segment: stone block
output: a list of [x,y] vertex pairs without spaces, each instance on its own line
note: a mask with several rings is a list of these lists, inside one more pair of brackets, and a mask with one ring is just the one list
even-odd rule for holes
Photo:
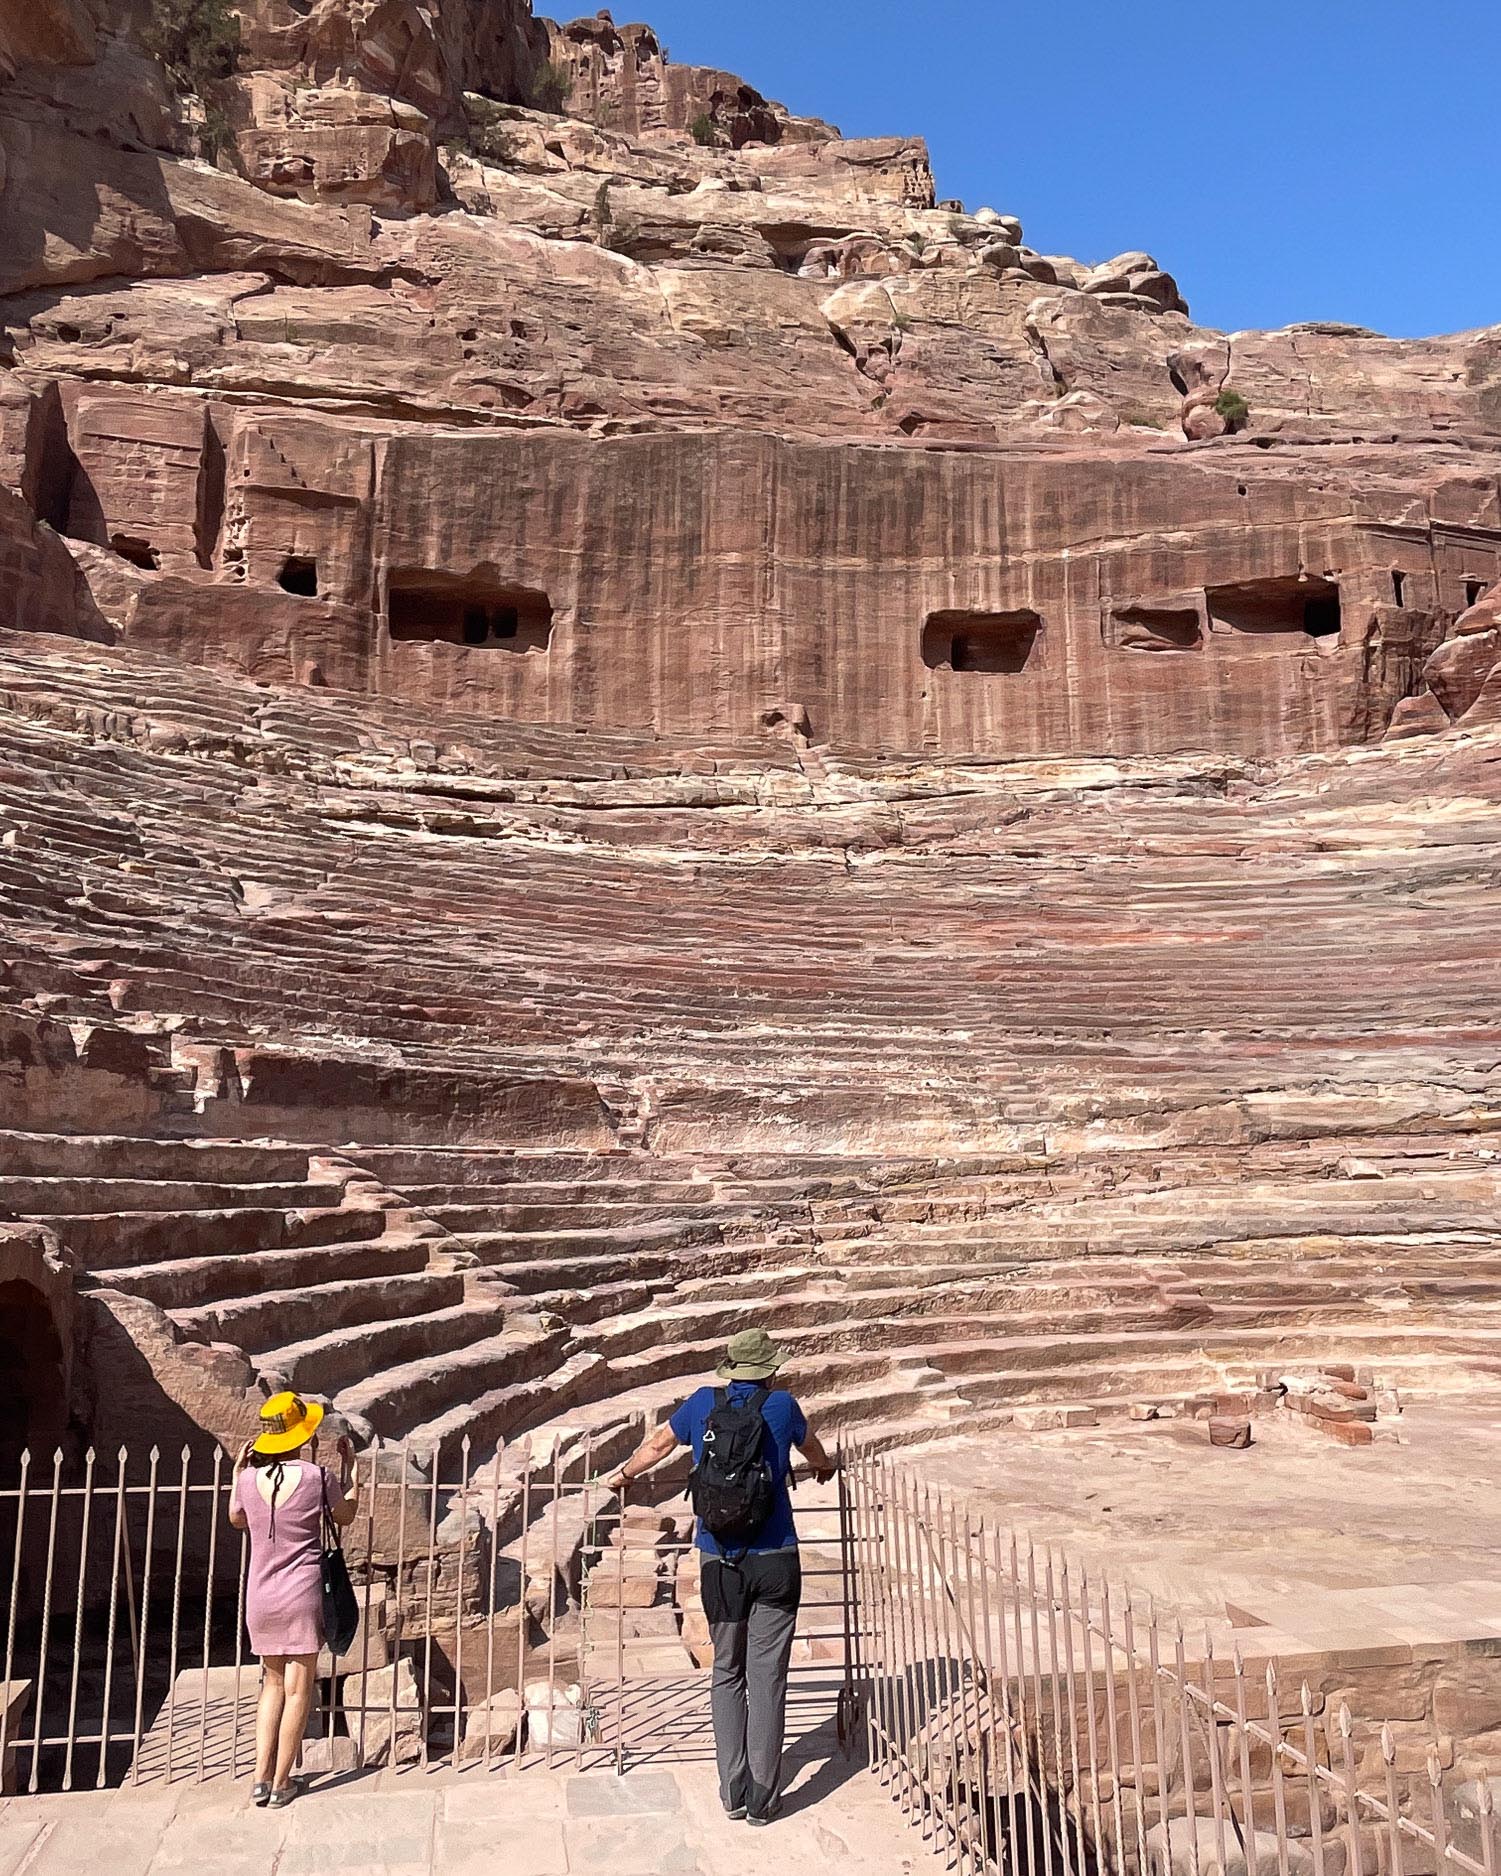
[[497,1756],[510,1751],[514,1747],[523,1712],[522,1697],[513,1689],[502,1689],[493,1693],[488,1700],[469,1709],[464,1719],[463,1732],[458,1755],[461,1761]]
[[1432,1708],[1434,1724],[1438,1731],[1468,1741],[1480,1735],[1501,1731],[1501,1675],[1484,1671],[1480,1662],[1467,1661],[1456,1669],[1441,1669],[1432,1688]]
[[575,1747],[593,1738],[597,1730],[597,1716],[586,1704],[582,1688],[576,1683],[557,1687],[545,1680],[528,1682],[522,1690],[528,1743],[534,1748],[552,1746],[560,1748]]
[[591,1610],[642,1609],[651,1607],[656,1601],[664,1580],[655,1556],[607,1549],[590,1575],[588,1589]]
[[351,1771],[361,1769],[361,1761],[356,1739],[344,1734],[324,1738],[310,1738],[305,1741],[300,1768],[302,1773],[310,1777]]
[[[1434,1736],[1425,1725],[1408,1729],[1402,1722],[1388,1723],[1394,1736],[1394,1769],[1399,1777],[1427,1777],[1431,1753],[1437,1753],[1440,1767],[1447,1770],[1455,1764],[1455,1741],[1450,1735]],[[1358,1760],[1358,1770],[1367,1777],[1383,1774],[1386,1762],[1379,1737],[1368,1741]]]
[[1098,1423],[1098,1411],[1090,1406],[1065,1404],[1040,1404],[1015,1408],[1014,1424],[1025,1431],[1048,1431],[1068,1428],[1094,1426]]
[[1340,1443],[1350,1446],[1360,1446],[1372,1444],[1374,1440],[1374,1428],[1366,1421],[1344,1421],[1318,1420],[1314,1422],[1322,1433]]
[[660,1603],[645,1609],[590,1609],[587,1624],[588,1639],[592,1646],[609,1646],[619,1639],[637,1641],[645,1638],[676,1639],[679,1632],[679,1614],[672,1606]]
[[356,1594],[360,1601],[360,1614],[355,1637],[348,1650],[335,1659],[326,1645],[320,1650],[317,1671],[320,1677],[387,1667],[391,1661],[390,1640],[386,1624],[386,1597],[384,1587],[371,1592],[367,1619],[365,1586],[356,1584]]
[[1214,1818],[1199,1816],[1191,1823],[1185,1816],[1154,1825],[1145,1835],[1148,1853],[1154,1876],[1269,1876],[1283,1869],[1282,1856],[1285,1852],[1287,1876],[1312,1876],[1315,1862],[1308,1844],[1292,1840],[1281,1846],[1275,1832],[1256,1829],[1250,1843],[1243,1846],[1233,1829],[1225,1829],[1225,1857],[1222,1865],[1220,1857],[1220,1832]]
[[362,1741],[366,1765],[390,1765],[415,1762],[421,1755],[425,1718],[417,1678],[411,1662],[404,1657],[383,1668],[345,1675],[338,1694],[349,1735],[358,1743]]
[[1215,1447],[1233,1449],[1247,1449],[1252,1442],[1251,1422],[1249,1418],[1225,1416],[1213,1416],[1208,1423],[1210,1444]]

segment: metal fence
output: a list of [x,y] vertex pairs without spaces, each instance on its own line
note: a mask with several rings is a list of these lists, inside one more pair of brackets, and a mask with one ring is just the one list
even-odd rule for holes
[[1251,1674],[1238,1651],[1219,1659],[1207,1633],[1194,1648],[1182,1628],[1122,1593],[933,1490],[888,1458],[846,1454],[843,1481],[858,1606],[856,1681],[864,1692],[871,1764],[908,1816],[964,1876],[1096,1876],[1102,1871],[1158,1876],[1496,1876],[1496,1845],[1490,1781],[1447,1781],[1435,1746],[1418,1769],[1402,1763],[1392,1728],[1339,1704],[1327,1713],[1306,1684],[1284,1689],[1273,1661]]
[[[1447,1778],[1435,1752],[1414,1766],[1388,1726],[1280,1682],[1275,1661],[1255,1671],[1131,1597],[929,1488],[889,1455],[846,1451],[832,1501],[799,1507],[806,1584],[799,1657],[848,1749],[860,1749],[913,1824],[966,1876],[1498,1876],[1491,1785]],[[705,1750],[708,1706],[695,1676],[709,1658],[687,1516],[677,1500],[623,1506],[597,1482],[644,1430],[620,1424],[602,1441],[588,1434],[514,1446],[480,1467],[463,1447],[448,1478],[433,1457],[397,1448],[361,1460],[361,1510],[344,1537],[363,1616],[350,1653],[322,1660],[308,1769],[439,1762],[479,1770],[557,1762],[622,1770],[660,1753],[663,1726]],[[20,1792],[241,1776],[251,1771],[258,1673],[243,1626],[249,1544],[227,1521],[232,1471],[224,1454],[23,1460],[18,1480],[0,1489],[1,1783]],[[669,1722],[661,1683],[685,1689]]]
[[[709,1659],[687,1512],[619,1502],[596,1479],[645,1432],[642,1422],[617,1427],[602,1446],[588,1433],[535,1448],[524,1440],[477,1467],[466,1443],[447,1477],[433,1454],[393,1448],[360,1460],[360,1512],[342,1537],[361,1606],[360,1631],[346,1656],[321,1655],[307,1764],[320,1770],[435,1761],[493,1768],[559,1760],[624,1769],[663,1707],[638,1691],[656,1680],[694,1677]],[[244,1627],[249,1538],[228,1524],[233,1468],[223,1452],[177,1452],[21,1460],[19,1477],[0,1491],[0,1788],[26,1792],[243,1775],[251,1770],[259,1673]],[[848,1556],[836,1507],[801,1512],[810,1593],[798,1639],[826,1676],[848,1683]]]

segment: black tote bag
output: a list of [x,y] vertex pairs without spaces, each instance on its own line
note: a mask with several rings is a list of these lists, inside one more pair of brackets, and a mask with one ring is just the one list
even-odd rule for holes
[[321,1595],[324,1638],[331,1654],[336,1657],[346,1653],[354,1643],[359,1621],[359,1604],[342,1548],[342,1543],[332,1518],[328,1500],[326,1471],[323,1475],[323,1541],[321,1559]]

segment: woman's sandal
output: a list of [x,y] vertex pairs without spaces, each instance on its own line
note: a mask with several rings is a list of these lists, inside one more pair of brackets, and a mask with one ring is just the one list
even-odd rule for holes
[[294,1784],[281,1789],[272,1788],[267,1801],[267,1808],[277,1809],[284,1808],[291,1803],[298,1794],[299,1788]]
[[272,1787],[269,1781],[255,1783],[252,1789],[252,1799],[255,1806],[263,1808],[267,1805],[272,1793]]

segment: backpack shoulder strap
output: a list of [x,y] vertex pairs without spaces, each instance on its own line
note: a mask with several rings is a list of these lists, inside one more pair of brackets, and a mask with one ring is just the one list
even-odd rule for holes
[[746,1404],[751,1407],[759,1414],[763,1412],[771,1391],[765,1384],[760,1384]]
[[730,1391],[727,1386],[714,1389],[714,1409],[718,1410],[727,1406],[730,1400]]

